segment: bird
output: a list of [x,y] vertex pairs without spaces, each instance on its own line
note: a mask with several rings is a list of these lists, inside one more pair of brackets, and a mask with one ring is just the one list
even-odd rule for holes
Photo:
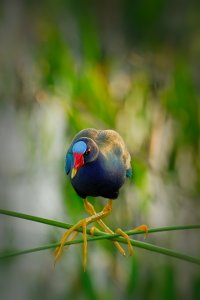
[[[82,227],[83,235],[83,259],[84,271],[86,270],[87,256],[87,236],[86,229],[88,224],[95,222],[107,233],[111,234],[113,231],[101,220],[112,212],[112,206],[113,200],[117,199],[119,195],[119,191],[125,182],[126,178],[132,177],[131,157],[123,140],[119,133],[114,130],[110,129],[103,130],[91,128],[86,128],[77,133],[73,139],[67,151],[65,162],[65,171],[68,176],[73,187],[78,196],[84,200],[84,207],[86,211],[90,216],[79,221],[66,232],[61,239],[60,244],[55,251],[55,263],[59,259],[62,254],[63,248],[70,235],[74,232],[72,240],[78,235],[77,229]],[[108,201],[103,210],[97,213],[94,207],[87,199],[87,196],[108,198]],[[133,255],[133,249],[129,237],[122,229],[118,228],[115,232],[119,234],[126,239],[128,246],[129,255]],[[112,241],[119,250],[122,255],[125,255],[125,251],[117,241]],[[146,225],[142,225],[136,228],[138,230],[143,230],[147,233],[148,229]],[[91,234],[93,234],[97,227],[91,227]]]

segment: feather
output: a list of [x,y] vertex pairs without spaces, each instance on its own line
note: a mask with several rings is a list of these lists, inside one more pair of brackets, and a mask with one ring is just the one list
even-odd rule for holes
[[131,178],[133,174],[132,169],[132,168],[128,169],[126,171],[126,177]]
[[67,175],[68,175],[71,170],[73,163],[73,155],[72,154],[68,152],[66,156],[65,163],[65,171]]

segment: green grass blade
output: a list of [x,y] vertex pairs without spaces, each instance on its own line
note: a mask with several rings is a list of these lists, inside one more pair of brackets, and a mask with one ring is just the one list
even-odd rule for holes
[[[9,210],[0,209],[0,214],[11,216],[23,219],[41,223],[65,229],[69,229],[74,225],[53,220],[31,215]],[[167,231],[186,230],[196,229],[200,229],[200,224],[194,224],[190,225],[172,226],[171,226],[155,228],[151,228],[147,231],[150,233],[162,232]],[[134,229],[130,231],[125,232],[129,235],[142,234],[145,232],[140,230],[134,230]],[[82,229],[77,229],[77,231],[82,232]],[[98,233],[94,234],[98,236]],[[87,232],[89,233],[89,229]]]
[[[131,239],[131,243],[133,246],[154,252],[162,254],[176,258],[196,264],[200,265],[200,259],[183,254],[166,248],[153,245],[149,243],[138,241]],[[3,259],[21,255],[40,251],[49,249],[53,249],[57,247],[60,243],[53,243],[55,244],[50,244],[39,247],[34,248],[20,251],[17,251],[0,255],[0,259]],[[88,238],[88,242],[100,240],[105,239],[110,239],[115,240],[121,243],[127,244],[126,240],[118,235],[116,234],[112,235],[99,232],[101,235],[93,237],[94,238]],[[69,241],[65,243],[66,247],[68,245],[84,243],[82,239],[78,239],[73,241]]]
[[[154,252],[177,258],[183,260],[200,265],[200,259],[196,258],[165,248],[150,244],[145,242],[137,241],[132,239],[131,244],[136,247],[145,249]],[[71,228],[72,225],[52,220],[34,216],[25,214],[19,212],[11,211],[0,209],[0,214],[2,214],[24,219],[37,222],[62,228],[67,229]],[[44,250],[49,249],[53,249],[59,245],[59,243],[51,244],[35,248],[9,253],[4,254],[0,255],[0,259],[8,258],[9,257],[21,255],[25,254]],[[121,237],[117,234],[108,234],[100,231],[96,231],[94,237],[87,238],[89,242],[104,239],[110,239],[118,241],[122,243],[127,243],[125,239]],[[178,230],[199,229],[200,225],[195,223],[194,225],[172,226],[168,227],[154,228],[149,229],[149,233],[163,232],[166,231]],[[84,241],[81,239],[77,239],[79,240],[70,241],[65,244],[68,245],[81,243]],[[127,232],[128,235],[140,234],[144,231],[132,230]],[[82,228],[77,231],[82,231]],[[86,232],[90,233],[89,230]]]
[[26,214],[19,212],[8,210],[0,209],[0,214],[7,215],[7,216],[11,216],[19,218],[36,222],[42,223],[44,224],[53,226],[62,228],[69,229],[72,225],[65,223],[53,220],[40,217],[27,214]]

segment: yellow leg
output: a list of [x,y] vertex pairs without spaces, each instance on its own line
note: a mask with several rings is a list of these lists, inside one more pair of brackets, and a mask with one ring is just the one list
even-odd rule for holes
[[84,272],[86,271],[87,257],[87,237],[86,228],[87,224],[86,220],[87,219],[83,220],[83,226],[82,224],[83,232],[83,241],[84,239],[83,248],[83,254],[84,258],[83,260]]
[[[97,213],[96,214],[89,217],[81,220],[76,224],[69,229],[63,236],[61,240],[60,245],[56,248],[55,253],[55,264],[62,254],[63,248],[65,243],[68,239],[71,234],[79,228],[82,227],[83,231],[83,235],[84,259],[84,271],[86,270],[87,256],[87,238],[86,229],[87,225],[98,220],[107,216],[112,210],[112,200],[108,200],[108,202],[101,212]],[[71,238],[74,239],[74,236]]]
[[[121,229],[119,227],[116,231],[116,232],[126,239],[128,246],[128,250],[131,257],[133,254],[133,247],[130,241],[130,240],[129,236]],[[84,203],[85,209],[90,215],[96,214],[96,212],[92,204],[86,199],[84,199]],[[98,219],[97,222],[101,228],[103,228],[105,232],[110,233],[115,233],[100,219]],[[134,229],[134,230],[138,230],[145,231],[145,238],[147,237],[148,231],[148,227],[145,225],[140,225],[139,227],[135,228]],[[117,241],[113,241],[113,242],[117,248],[118,248],[121,253],[121,254],[125,256],[125,252],[124,250]],[[95,230],[98,230],[94,227],[92,227],[91,230],[91,234],[93,235]]]
[[[84,206],[86,211],[91,215],[97,214],[96,213],[96,212],[92,204],[86,199],[84,199]],[[99,218],[96,222],[98,223],[100,227],[104,229],[105,232],[112,234],[115,233],[100,219]],[[113,242],[123,256],[125,256],[126,255],[124,250],[121,246],[117,241],[113,241]],[[95,227],[92,227],[91,232],[92,233],[94,233],[95,229]]]

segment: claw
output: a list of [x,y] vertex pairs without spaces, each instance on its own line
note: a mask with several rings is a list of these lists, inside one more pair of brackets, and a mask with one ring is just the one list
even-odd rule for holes
[[141,225],[133,229],[134,230],[138,230],[145,231],[145,235],[144,238],[145,240],[148,234],[148,229],[147,225],[143,224],[144,225]]

